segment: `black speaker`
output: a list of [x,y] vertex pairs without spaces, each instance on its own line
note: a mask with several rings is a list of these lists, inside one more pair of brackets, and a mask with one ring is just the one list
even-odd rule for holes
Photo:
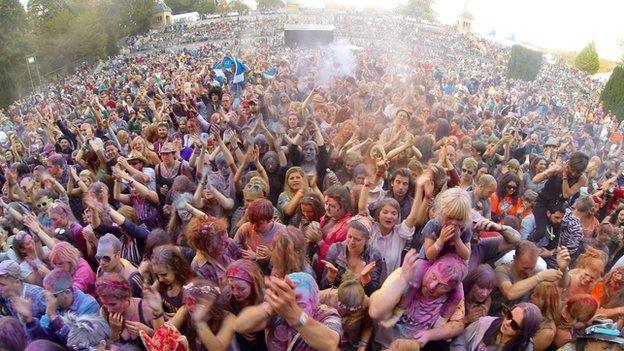
[[330,25],[319,25],[297,24],[286,24],[284,27],[284,35],[285,45],[292,47],[309,47],[327,45],[334,41],[334,35],[335,27]]

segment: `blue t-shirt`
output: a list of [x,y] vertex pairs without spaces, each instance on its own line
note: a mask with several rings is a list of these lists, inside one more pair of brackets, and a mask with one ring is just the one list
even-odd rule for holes
[[[429,238],[433,240],[437,240],[443,227],[438,219],[430,219],[426,224],[422,230],[421,235],[425,238]],[[444,245],[441,251],[439,252],[438,257],[440,257],[448,253],[452,253],[456,251],[452,240],[448,240]],[[471,228],[462,228],[462,231],[460,237],[463,243],[469,243],[472,237],[472,233]],[[423,244],[419,253],[419,257],[426,259],[425,248]]]

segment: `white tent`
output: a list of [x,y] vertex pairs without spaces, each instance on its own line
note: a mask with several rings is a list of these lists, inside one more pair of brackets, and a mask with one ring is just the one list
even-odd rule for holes
[[174,15],[172,17],[172,23],[187,22],[193,22],[198,21],[200,16],[198,12],[188,12],[190,13],[185,13]]

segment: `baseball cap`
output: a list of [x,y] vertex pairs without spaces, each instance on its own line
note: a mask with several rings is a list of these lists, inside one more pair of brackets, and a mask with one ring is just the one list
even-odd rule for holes
[[9,276],[15,279],[20,279],[21,274],[21,270],[19,264],[13,260],[7,260],[0,262],[0,276]]

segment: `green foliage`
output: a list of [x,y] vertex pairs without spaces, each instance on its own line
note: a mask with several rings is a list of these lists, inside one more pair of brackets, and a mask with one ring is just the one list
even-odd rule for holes
[[284,6],[284,2],[281,0],[256,0],[257,4],[257,9],[259,10],[263,10],[280,8]]
[[543,55],[541,52],[529,49],[519,45],[515,45],[512,47],[510,59],[508,65],[508,77],[514,79],[521,79],[527,81],[532,81],[536,79],[538,73],[542,63]]
[[398,5],[395,9],[397,12],[406,16],[423,19],[431,22],[435,21],[437,17],[437,13],[433,10],[433,6],[434,0],[408,0],[406,4],[402,5]]
[[595,43],[591,42],[578,54],[575,60],[575,66],[579,69],[588,73],[589,74],[594,74],[599,70],[600,64],[598,54],[596,50]]
[[602,92],[600,100],[604,103],[603,107],[606,112],[609,112],[617,116],[620,120],[624,120],[624,66],[618,64],[614,69]]
[[193,11],[193,6],[196,1],[192,0],[166,0],[165,2],[171,9],[173,14],[177,14],[191,12]]
[[227,7],[228,7],[228,11],[232,11],[241,13],[246,13],[251,9],[248,5],[241,1],[237,0],[230,2]]
[[211,14],[217,12],[217,7],[214,2],[213,0],[197,0],[194,5],[193,10],[196,11],[201,14]]
[[0,2],[0,44],[0,86],[0,106],[6,106],[12,101],[19,97],[19,93],[30,86],[26,64],[26,56],[29,55],[31,50],[29,36],[25,35],[26,23],[27,19],[25,11],[19,0],[4,0]]
[[[147,31],[150,26],[150,19],[155,0],[29,0],[26,11],[19,0],[1,0],[0,5],[0,69],[0,106],[5,106],[31,90],[30,79],[27,68],[30,67],[33,81],[38,84],[37,68],[44,82],[51,79],[58,74],[69,74],[76,65],[85,61],[94,61],[118,53],[117,44],[120,38]],[[177,0],[174,4],[181,7],[185,6],[189,7],[205,0]],[[28,66],[26,62],[26,56],[36,55],[36,64]]]

